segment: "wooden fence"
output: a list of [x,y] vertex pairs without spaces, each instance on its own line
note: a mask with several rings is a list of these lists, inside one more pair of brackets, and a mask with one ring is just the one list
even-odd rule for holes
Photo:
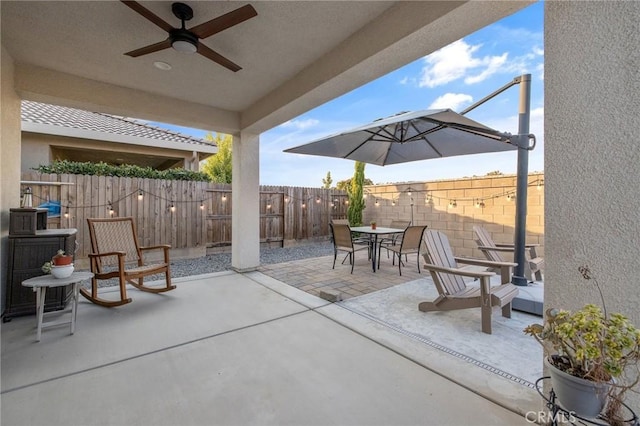
[[[202,182],[177,181],[97,176],[44,174],[33,172],[22,174],[21,193],[28,187],[32,188],[34,206],[60,203],[59,215],[49,215],[48,228],[74,228],[78,229],[77,240],[80,245],[75,257],[83,259],[90,250],[90,245],[86,219],[93,217],[121,217],[130,216],[135,218],[140,245],[170,244],[173,249],[188,249],[214,247],[225,247],[231,245],[231,220],[232,208],[231,185]],[[268,186],[261,186],[260,201],[260,241],[264,243],[290,244],[297,241],[326,238],[330,235],[329,224],[332,218],[346,218],[347,202],[346,193],[332,189]]]

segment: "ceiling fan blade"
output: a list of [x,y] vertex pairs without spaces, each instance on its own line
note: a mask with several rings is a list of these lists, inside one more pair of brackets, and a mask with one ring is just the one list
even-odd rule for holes
[[202,55],[215,62],[225,67],[234,72],[236,72],[242,69],[241,67],[219,54],[201,43],[198,43],[198,47],[197,52]]
[[169,38],[165,40],[145,47],[143,47],[126,53],[124,54],[133,57],[137,57],[158,51],[171,47],[171,41]]
[[141,15],[145,18],[164,30],[169,32],[174,29],[172,26],[137,2],[135,1],[129,1],[121,0],[122,4],[123,3]]
[[258,15],[256,11],[251,5],[246,5],[242,7],[194,27],[189,30],[200,38],[203,39],[240,23]]

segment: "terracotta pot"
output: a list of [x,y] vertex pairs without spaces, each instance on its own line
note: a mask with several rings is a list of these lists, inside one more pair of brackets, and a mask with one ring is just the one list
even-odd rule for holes
[[56,266],[70,265],[71,264],[73,260],[73,256],[69,255],[57,255],[52,258],[52,264]]
[[545,358],[545,362],[551,377],[551,384],[559,402],[564,409],[570,412],[574,412],[577,416],[595,418],[603,410],[607,401],[608,392],[610,387],[610,383],[596,382],[576,377],[562,371],[553,365],[548,358]]
[[371,229],[374,230],[375,230],[377,225],[375,224],[371,224]]

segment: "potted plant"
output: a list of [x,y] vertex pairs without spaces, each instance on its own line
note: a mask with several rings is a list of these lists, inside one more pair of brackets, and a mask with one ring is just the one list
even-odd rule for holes
[[53,256],[52,260],[52,264],[56,266],[60,266],[69,265],[71,264],[73,260],[73,256],[71,255],[67,255],[64,250],[58,250],[57,254]]
[[70,276],[74,271],[74,266],[72,263],[61,265],[57,265],[52,263],[52,261],[48,261],[43,264],[41,268],[42,272],[46,274],[52,274],[56,278],[66,278]]
[[[611,425],[623,424],[622,405],[626,391],[631,390],[640,382],[640,371],[637,364],[640,359],[640,331],[623,315],[619,313],[608,314],[600,287],[597,280],[593,279],[599,292],[603,309],[594,304],[588,304],[574,312],[564,310],[550,309],[546,310],[544,325],[534,324],[527,327],[523,332],[534,337],[543,347],[547,355],[545,359],[551,378],[552,386],[557,397],[563,408],[580,416],[593,417],[600,415]],[[592,280],[591,272],[586,265],[578,269],[585,280]],[[583,388],[589,389],[587,395],[576,395],[576,391]]]
[[376,221],[372,221],[370,222],[371,228],[371,229],[375,230],[377,226]]

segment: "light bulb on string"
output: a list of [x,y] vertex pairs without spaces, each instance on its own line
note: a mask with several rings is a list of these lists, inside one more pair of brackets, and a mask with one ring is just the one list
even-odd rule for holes
[[203,210],[204,210],[204,204],[202,200],[200,204],[200,209]]
[[143,192],[141,189],[138,194],[138,200],[143,200]]
[[453,208],[457,207],[457,205],[456,200],[450,200],[449,204],[449,208]]
[[175,207],[173,203],[172,203],[170,207],[171,212],[175,212]]
[[537,185],[537,189],[539,192],[542,188],[543,182],[543,180],[538,179]]
[[379,206],[379,202],[377,198],[375,200],[375,205],[376,207]]
[[111,204],[109,204],[108,207],[108,211],[110,216],[113,216],[114,214],[114,210]]
[[225,202],[226,202],[227,198],[226,194],[223,194],[222,197],[222,201]]
[[316,197],[316,203],[318,203],[318,205],[321,201],[320,197],[318,197],[320,196]]
[[396,204],[395,199],[393,199],[392,202],[392,206],[395,206]]

